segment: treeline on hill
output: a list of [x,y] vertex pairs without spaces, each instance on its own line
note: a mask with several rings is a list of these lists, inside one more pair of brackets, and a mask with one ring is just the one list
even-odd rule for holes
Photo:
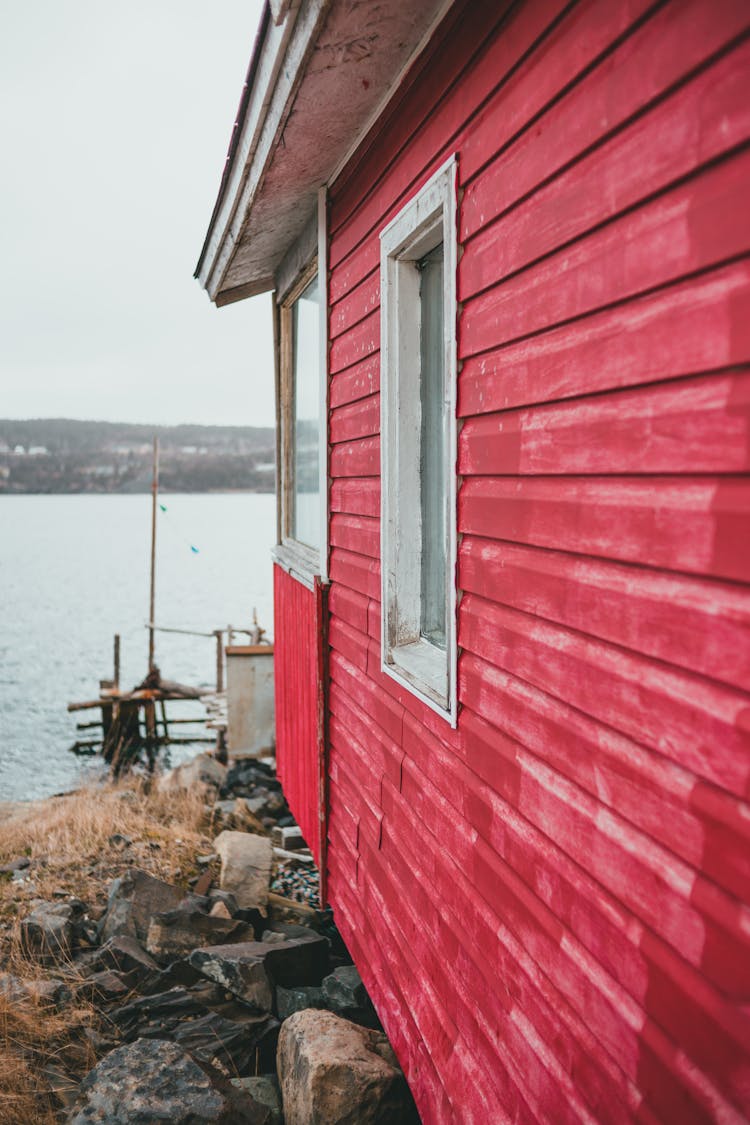
[[160,437],[160,487],[163,491],[186,492],[238,490],[269,492],[274,490],[274,432],[272,428],[183,425],[170,427],[57,419],[0,420],[0,493],[137,492],[148,491],[151,485],[153,436]]

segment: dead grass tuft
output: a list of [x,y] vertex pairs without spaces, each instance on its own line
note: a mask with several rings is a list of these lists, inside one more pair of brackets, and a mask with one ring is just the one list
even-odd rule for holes
[[[28,805],[0,821],[0,866],[25,855],[31,865],[18,875],[0,877],[0,971],[22,980],[53,979],[59,972],[24,956],[17,938],[20,919],[30,912],[34,900],[63,901],[70,896],[82,899],[90,908],[90,916],[97,919],[105,909],[109,883],[133,865],[183,886],[196,873],[195,855],[210,850],[210,825],[206,823],[204,798],[200,792],[168,793],[131,781],[88,788],[70,795]],[[59,1120],[61,1100],[53,1091],[75,1086],[96,1061],[96,1053],[84,1033],[86,1028],[107,1032],[93,1007],[73,1001],[59,1009],[32,996],[16,999],[0,990],[0,1125],[42,1125]]]

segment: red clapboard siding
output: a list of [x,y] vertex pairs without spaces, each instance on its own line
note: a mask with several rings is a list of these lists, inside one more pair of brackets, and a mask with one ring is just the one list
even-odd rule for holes
[[318,601],[315,594],[278,567],[274,565],[275,700],[277,767],[285,795],[307,843],[320,863],[319,790],[319,695],[320,669],[318,656],[321,621]]
[[491,652],[493,664],[567,701],[677,761],[691,771],[742,797],[750,796],[750,729],[743,720],[747,706],[746,694],[647,659],[524,614],[466,594],[461,605],[459,644],[480,657]]
[[[731,157],[684,184],[595,231],[570,248],[560,250],[499,286],[492,251],[485,258],[484,249],[498,240],[500,232],[494,226],[469,243],[458,269],[459,298],[466,302],[459,326],[460,355],[465,356],[581,315],[710,266],[750,250],[750,213],[744,205],[750,168],[750,150]],[[494,286],[471,301],[471,296]]]
[[599,474],[635,473],[644,474],[732,473],[750,470],[750,372],[744,371],[653,386],[602,396],[578,399],[560,404],[482,416],[465,422],[460,437],[458,470],[462,475]]
[[[525,135],[521,153],[504,152],[493,164],[493,175],[481,174],[470,184],[462,211],[462,240],[468,239],[528,193],[534,198],[518,206],[504,224],[505,237],[498,247],[497,277],[518,267],[518,259],[530,261],[544,253],[547,246],[556,247],[659,190],[747,138],[748,126],[748,43],[705,70],[550,181],[550,162],[546,144],[530,144]],[[577,114],[577,126],[571,135],[560,131],[560,121],[544,123],[562,143],[574,146],[560,153],[560,166],[598,139],[609,114],[626,121],[634,99],[641,100],[644,86],[631,75],[612,73],[612,58],[597,70],[605,72],[595,93],[589,89],[592,80],[578,84],[565,100],[569,115]],[[675,57],[669,39],[655,40],[648,25],[640,33],[659,45],[658,57],[647,62],[662,83],[669,72],[669,60]],[[627,52],[630,71],[645,62],[634,53],[635,42],[627,40],[620,52]],[[689,34],[699,53],[705,57],[706,42],[693,39],[697,31],[692,23]],[[682,17],[689,22],[693,5],[683,5]],[[509,242],[513,247],[513,261],[505,261]],[[550,114],[560,116],[559,105]]]
[[506,542],[467,538],[461,545],[459,583],[462,590],[557,623],[732,685],[750,685],[750,599],[741,587],[630,567],[580,556],[540,550]]
[[545,478],[479,477],[466,480],[459,498],[459,530],[466,533],[553,548],[740,581],[750,579],[750,553],[746,548],[750,526],[750,481],[740,478],[685,477],[681,478]]
[[657,379],[669,379],[750,362],[750,263],[742,261],[587,317],[514,344],[466,360],[459,378],[459,415],[469,415],[649,383]]
[[332,443],[354,440],[379,433],[380,423],[380,399],[378,394],[373,394],[346,405],[336,404],[331,415],[329,436]]
[[[404,1067],[425,1123],[737,1123],[750,1117],[750,546],[750,222],[746,200],[750,171],[750,11],[736,0],[528,0],[508,6],[459,0],[330,191],[330,503],[328,888],[336,918]],[[459,719],[456,730],[382,671],[380,639],[380,386],[379,233],[444,159],[456,153],[461,183],[458,346]]]
[[379,548],[380,530],[379,521],[366,517],[337,514],[331,518],[330,527],[330,542],[333,547],[340,546],[372,559],[379,559]]
[[364,398],[379,390],[379,355],[373,355],[366,358],[360,363],[340,373],[330,381],[329,401],[332,409]]

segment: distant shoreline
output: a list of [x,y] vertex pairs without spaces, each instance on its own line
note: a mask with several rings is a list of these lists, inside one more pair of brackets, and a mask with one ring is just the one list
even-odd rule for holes
[[[14,496],[134,496],[150,495],[150,489],[144,488],[118,492],[112,491],[90,489],[86,490],[62,490],[58,491],[44,490],[4,490],[0,488],[0,498]],[[275,488],[263,489],[243,487],[219,487],[217,488],[187,488],[181,489],[169,488],[159,489],[159,496],[192,495],[219,495],[228,494],[275,495]]]

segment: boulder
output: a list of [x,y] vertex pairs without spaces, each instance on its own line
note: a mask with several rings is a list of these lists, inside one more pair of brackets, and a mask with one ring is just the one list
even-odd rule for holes
[[246,942],[254,938],[254,929],[248,923],[228,917],[219,917],[191,907],[180,907],[153,917],[149,926],[146,943],[147,951],[157,960],[163,963],[188,954],[197,948],[208,945]]
[[164,774],[159,780],[158,787],[161,791],[170,792],[176,792],[182,790],[192,790],[200,786],[207,790],[218,790],[223,786],[228,769],[208,753],[201,753],[191,760],[180,765]]
[[257,908],[266,911],[273,856],[272,843],[267,837],[237,831],[223,831],[215,838],[214,847],[221,860],[220,887],[234,894],[240,908],[247,909]]
[[20,930],[21,945],[27,955],[45,963],[65,961],[71,957],[74,940],[74,931],[75,910],[69,903],[39,903],[29,915],[21,921]]
[[308,1009],[291,1015],[282,1026],[278,1044],[277,1063],[286,1125],[417,1125],[419,1119],[405,1079],[385,1035],[379,1032],[363,1028],[327,1011]]
[[309,1008],[324,1009],[326,1005],[323,996],[322,988],[312,986],[287,989],[280,986],[276,989],[276,1000],[279,1019],[283,1021],[296,1012]]
[[104,943],[116,935],[125,934],[134,937],[142,943],[146,939],[151,918],[155,915],[175,908],[183,898],[183,892],[176,887],[157,878],[138,868],[133,868],[112,883],[109,894],[108,908],[101,927],[100,937]]
[[271,1125],[270,1111],[246,1094],[200,1066],[178,1044],[142,1039],[116,1049],[99,1062],[82,1082],[77,1100],[67,1117],[69,1125],[148,1125],[156,1121],[176,1125],[229,1125],[242,1121],[252,1125]]
[[262,943],[248,942],[238,945],[227,945],[195,950],[190,956],[190,964],[197,969],[207,978],[219,984],[256,1011],[271,1012],[273,1005],[273,989],[264,961],[265,950]]

